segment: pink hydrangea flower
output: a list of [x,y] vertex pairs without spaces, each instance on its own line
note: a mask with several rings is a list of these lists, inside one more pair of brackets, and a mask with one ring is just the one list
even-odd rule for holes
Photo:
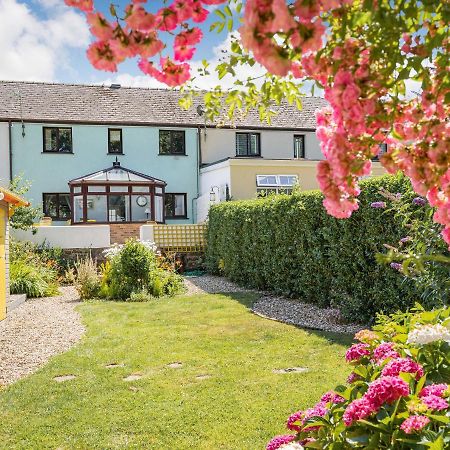
[[415,431],[419,431],[427,425],[430,421],[429,417],[423,416],[414,415],[404,420],[400,427],[406,434],[410,434],[414,432]]
[[333,391],[327,391],[321,398],[321,402],[326,403],[330,402],[335,403],[341,403],[345,402],[345,399],[341,396]]
[[425,397],[431,395],[440,396],[438,397],[443,397],[444,392],[448,390],[449,388],[448,384],[442,383],[444,384],[434,384],[426,386],[420,391],[419,396],[420,397]]
[[416,374],[416,380],[420,379],[424,374],[422,366],[414,361],[410,358],[399,358],[389,361],[385,366],[382,371],[382,376],[397,376],[401,373],[407,373]]
[[430,409],[440,411],[448,408],[449,407],[449,403],[444,399],[436,395],[429,395],[421,398],[422,402]]
[[358,343],[353,345],[347,350],[345,358],[349,362],[357,362],[362,358],[370,355],[370,347],[368,344],[362,343]]
[[[312,408],[307,409],[304,413],[303,420],[303,425],[308,420],[314,417],[321,417],[325,416],[328,411],[328,410],[321,401]],[[303,430],[312,431],[318,430],[321,427],[317,426],[305,426]]]
[[300,431],[304,412],[300,410],[290,415],[287,421],[287,428],[290,430],[296,431]]
[[374,404],[380,406],[385,403],[391,404],[399,398],[403,396],[409,396],[409,385],[405,381],[398,377],[394,376],[382,376],[370,384],[365,396]]
[[266,445],[266,450],[275,450],[279,449],[282,445],[288,444],[294,440],[296,436],[294,435],[278,435],[280,436],[276,436]]
[[343,415],[343,420],[345,425],[348,426],[352,425],[355,421],[367,418],[378,410],[377,406],[369,399],[365,395],[361,398],[355,400],[349,404],[345,411]]
[[379,363],[388,358],[399,358],[400,354],[396,351],[394,350],[394,346],[395,344],[391,342],[387,342],[389,343],[383,343],[374,349],[373,356],[374,361],[378,363]]

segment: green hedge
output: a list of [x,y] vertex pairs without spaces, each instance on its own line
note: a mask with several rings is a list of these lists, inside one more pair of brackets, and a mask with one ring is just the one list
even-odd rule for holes
[[345,319],[355,321],[371,321],[378,311],[388,312],[409,307],[420,298],[419,288],[412,282],[388,266],[378,264],[375,259],[376,253],[382,251],[384,243],[394,244],[408,233],[391,213],[370,207],[371,202],[383,200],[379,193],[380,187],[394,193],[400,192],[407,196],[414,197],[409,181],[403,177],[386,175],[361,182],[360,209],[348,220],[338,220],[328,215],[322,205],[322,195],[318,190],[252,200],[227,202],[212,207],[209,214],[207,260],[208,270],[214,273],[222,272],[231,279],[246,286],[273,290],[284,295],[294,297],[320,305],[338,307]]

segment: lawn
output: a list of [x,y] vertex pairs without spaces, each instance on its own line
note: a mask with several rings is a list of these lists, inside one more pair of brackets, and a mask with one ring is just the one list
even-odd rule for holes
[[[324,391],[345,380],[350,369],[341,363],[344,347],[349,341],[348,336],[310,332],[255,316],[247,309],[254,299],[253,294],[181,296],[143,304],[107,302],[89,302],[78,307],[88,331],[81,342],[69,352],[54,358],[38,372],[0,392],[0,449],[114,449],[137,448],[182,450],[186,449],[207,450],[223,449],[236,450],[262,449],[271,436],[284,432],[283,425],[290,412],[312,405]],[[309,370],[303,373],[275,374],[273,369],[303,367]],[[77,377],[58,384],[53,377],[70,374]],[[143,378],[133,381],[123,381],[129,374],[139,374]],[[178,368],[166,367],[175,361],[183,364]],[[124,365],[114,368],[106,368],[111,363]]]

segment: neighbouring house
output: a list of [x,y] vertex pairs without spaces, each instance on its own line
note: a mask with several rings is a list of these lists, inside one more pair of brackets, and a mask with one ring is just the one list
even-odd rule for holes
[[[247,116],[221,126],[205,121],[200,102],[187,112],[178,105],[180,93],[173,90],[127,88],[116,85],[105,86],[23,82],[0,82],[0,185],[6,185],[19,173],[32,183],[26,198],[34,205],[41,203],[45,217],[51,218],[52,225],[89,226],[109,226],[112,243],[139,234],[140,225],[149,221],[168,224],[189,224],[205,221],[211,203],[231,199],[244,199],[272,193],[291,192],[295,184],[304,190],[318,187],[315,176],[317,162],[323,158],[315,132],[315,112],[327,104],[323,98],[304,97],[302,111],[283,103],[271,124],[261,123],[257,111],[251,111]],[[377,162],[374,173],[382,171]]]
[[6,316],[10,304],[9,285],[9,218],[13,213],[15,207],[22,206],[27,206],[28,202],[7,189],[0,187],[0,320],[3,320]]

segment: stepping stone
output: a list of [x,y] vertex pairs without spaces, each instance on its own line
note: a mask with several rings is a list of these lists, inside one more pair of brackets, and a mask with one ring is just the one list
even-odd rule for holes
[[279,374],[292,373],[304,373],[309,371],[309,369],[308,368],[300,367],[290,367],[292,368],[279,369],[275,369],[274,368],[273,373]]
[[111,368],[124,367],[124,364],[112,363],[104,366],[107,368]]
[[123,377],[123,381],[129,382],[134,381],[136,381],[142,378],[142,375],[138,374],[132,374],[128,376],[124,378]]
[[60,383],[61,382],[62,382],[75,379],[77,377],[74,375],[63,375],[61,376],[57,376],[53,378],[54,380],[55,381]]
[[201,374],[203,375],[198,375],[197,374],[196,379],[201,380],[207,379],[211,378],[211,375],[207,374]]
[[166,367],[171,368],[177,369],[182,367],[184,365],[180,362],[173,362],[175,363],[171,363],[166,366]]

